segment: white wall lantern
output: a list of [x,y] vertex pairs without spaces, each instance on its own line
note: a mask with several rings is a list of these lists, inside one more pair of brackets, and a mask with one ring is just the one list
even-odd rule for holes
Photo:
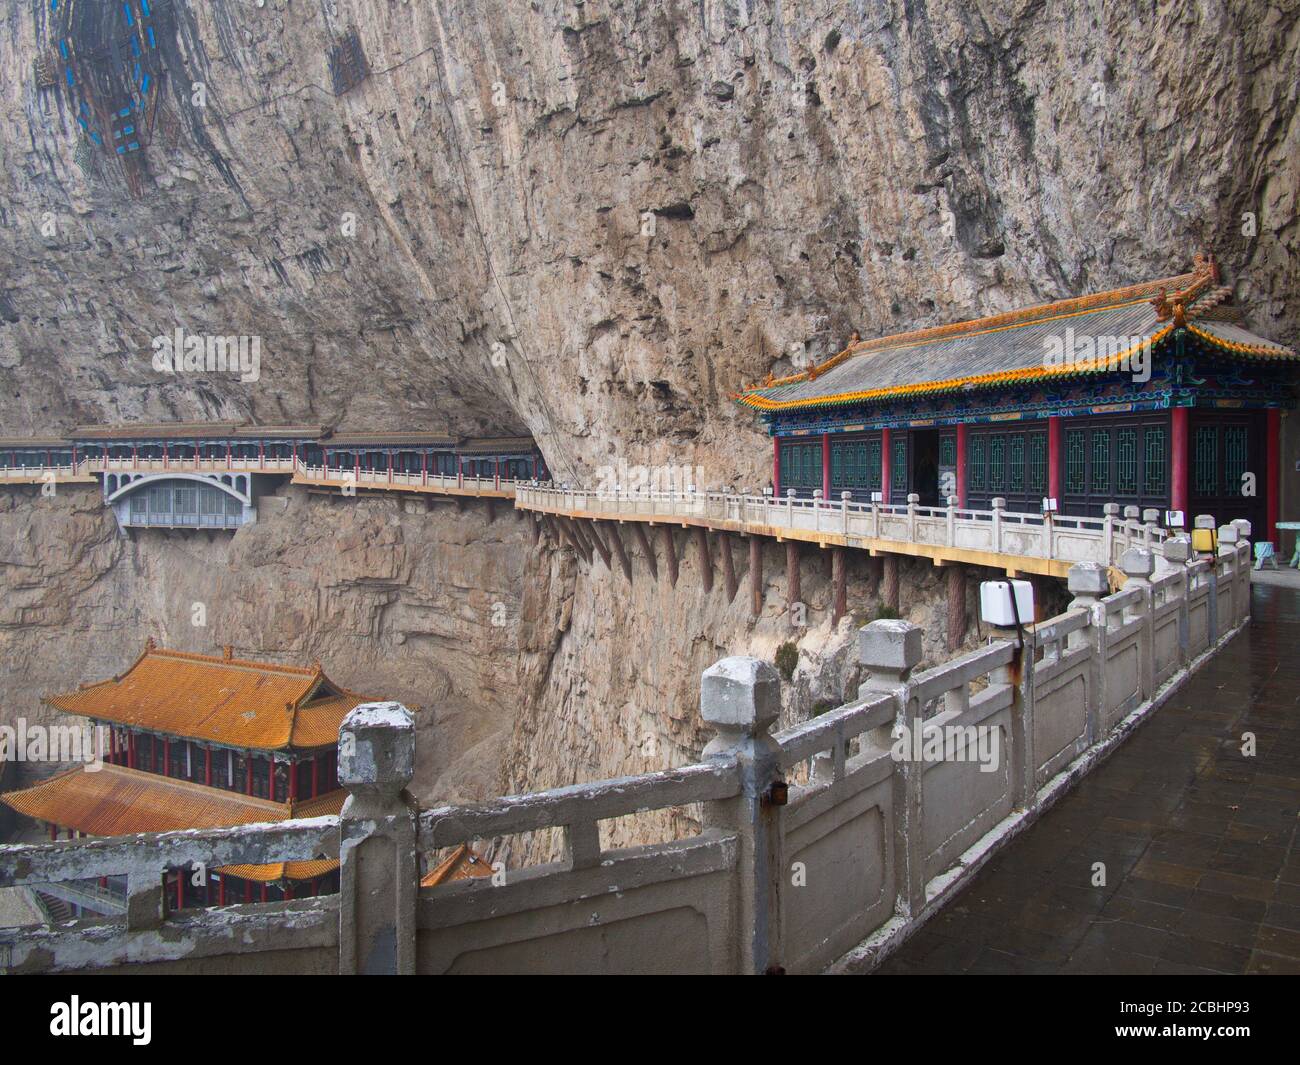
[[871,503],[883,503],[883,492],[879,491],[873,491],[871,494]]
[[1174,529],[1180,529],[1185,527],[1185,518],[1183,510],[1167,510],[1165,513],[1165,523],[1167,528]]
[[1044,497],[1042,500],[1042,509],[1044,514],[1056,513],[1059,509],[1059,503],[1057,498],[1051,497]]
[[981,619],[988,625],[1001,628],[1017,628],[1035,620],[1033,584],[1027,580],[981,581],[980,590]]

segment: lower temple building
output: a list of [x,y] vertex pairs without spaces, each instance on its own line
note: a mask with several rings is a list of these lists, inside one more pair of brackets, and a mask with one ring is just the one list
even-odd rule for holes
[[1294,406],[1296,352],[1253,334],[1212,258],[1198,256],[1190,273],[975,320],[854,343],[819,366],[745,390],[736,400],[761,413],[774,440],[773,487],[778,495],[823,493],[823,498],[904,503],[913,492],[921,505],[944,505],[954,495],[961,507],[986,508],[1000,496],[1009,510],[1038,513],[1050,497],[1064,515],[1101,515],[1104,503],[1183,511],[1189,526],[1195,514],[1211,514],[1221,522],[1244,517],[1275,541],[1283,479],[1280,438],[1281,415]]
[[[337,742],[344,715],[367,699],[331,683],[318,664],[304,668],[235,659],[229,647],[221,657],[161,649],[150,640],[136,662],[122,675],[44,700],[49,706],[99,726],[101,761],[68,770],[27,788],[0,794],[0,802],[46,826],[51,839],[114,836],[146,832],[216,828],[340,813],[346,793],[337,780]],[[181,868],[167,873],[165,897],[174,908],[314,896],[338,890],[338,861],[324,859],[200,871]],[[125,895],[125,884],[100,882],[96,892],[108,902]],[[88,909],[94,909],[93,893],[83,890],[68,897]]]

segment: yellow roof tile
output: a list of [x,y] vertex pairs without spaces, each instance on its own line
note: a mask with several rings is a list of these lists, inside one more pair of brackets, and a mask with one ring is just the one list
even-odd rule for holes
[[156,648],[151,643],[125,674],[66,694],[50,695],[45,702],[65,712],[170,735],[211,741],[234,747],[273,750],[289,747],[320,747],[336,741],[343,717],[366,699],[335,686],[318,666],[302,667],[263,663]]

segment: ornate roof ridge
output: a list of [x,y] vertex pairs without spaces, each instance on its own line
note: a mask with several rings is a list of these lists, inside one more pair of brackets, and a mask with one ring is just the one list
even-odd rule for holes
[[[1217,284],[1220,278],[1218,266],[1212,256],[1197,253],[1192,271],[1170,277],[1148,281],[967,320],[919,329],[863,341],[855,338],[848,346],[822,363],[800,373],[777,379],[771,377],[760,385],[744,389],[732,398],[739,399],[758,390],[815,379],[852,357],[899,347],[972,335],[997,329],[1026,325],[1058,315],[1099,310],[1153,296],[1162,301],[1191,303],[1211,284]],[[1173,296],[1166,295],[1172,288]]]

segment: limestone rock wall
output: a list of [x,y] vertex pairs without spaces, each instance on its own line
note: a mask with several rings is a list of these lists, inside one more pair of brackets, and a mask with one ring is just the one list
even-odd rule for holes
[[136,530],[124,538],[95,488],[60,488],[52,499],[31,488],[0,490],[0,660],[4,661],[2,721],[49,721],[59,715],[39,704],[41,696],[122,672],[151,634],[163,647],[217,654],[229,643],[238,657],[306,664],[319,659],[332,679],[356,692],[400,700],[417,711],[420,759],[416,788],[425,799],[468,800],[494,796],[518,698],[513,652],[518,640],[520,586],[527,562],[523,519],[504,507],[490,525],[483,504],[454,505],[392,498],[332,499],[289,487],[259,500],[259,521],[232,534]]
[[[609,462],[701,466],[706,484],[761,484],[767,479],[764,440],[727,394],[798,358],[837,351],[854,329],[868,337],[1179,271],[1199,247],[1211,246],[1249,295],[1256,328],[1283,341],[1297,340],[1298,4],[1173,0],[884,0],[818,3],[459,0],[435,4],[337,0],[172,0],[177,31],[163,42],[165,111],[137,173],[104,155],[88,175],[72,162],[76,121],[67,91],[37,88],[31,69],[53,25],[45,0],[16,0],[1,13],[0,151],[0,426],[13,434],[76,421],[218,417],[534,433],[559,477],[580,482]],[[228,374],[158,374],[149,341],[180,326],[196,334],[262,336],[260,380],[241,383]],[[354,27],[373,73],[336,97],[327,52]]]

